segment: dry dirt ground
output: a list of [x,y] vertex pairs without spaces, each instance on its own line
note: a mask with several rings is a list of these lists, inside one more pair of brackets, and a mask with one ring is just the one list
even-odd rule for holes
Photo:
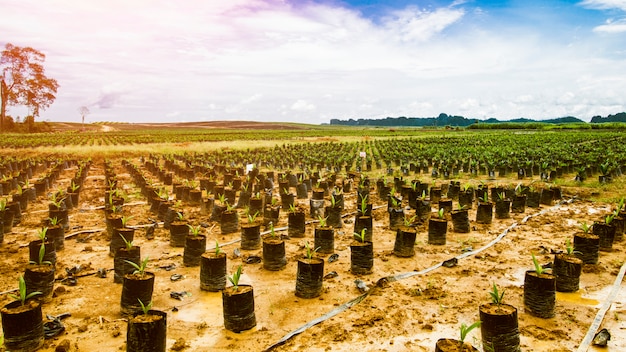
[[[524,271],[532,269],[531,252],[535,253],[542,264],[552,261],[549,250],[564,250],[566,238],[572,239],[582,221],[590,223],[612,210],[615,205],[576,200],[571,203],[553,207],[527,208],[525,214],[512,214],[510,219],[493,221],[491,225],[474,224],[476,206],[471,213],[472,231],[466,234],[456,234],[449,228],[446,246],[428,245],[426,226],[419,227],[414,258],[397,258],[392,253],[396,233],[388,229],[388,217],[384,207],[374,211],[375,221],[374,239],[375,257],[373,274],[359,276],[351,275],[349,245],[352,239],[352,216],[346,216],[342,229],[336,231],[335,252],[340,256],[337,261],[325,264],[325,274],[335,270],[339,276],[325,281],[322,295],[311,300],[295,297],[296,260],[304,254],[303,246],[306,241],[313,242],[313,225],[307,225],[306,237],[286,240],[288,265],[278,272],[264,270],[261,264],[245,264],[242,260],[251,255],[261,256],[261,250],[241,251],[241,258],[233,255],[238,243],[222,247],[228,254],[228,271],[230,275],[243,263],[244,281],[254,286],[257,327],[239,334],[224,330],[221,294],[202,291],[199,286],[199,267],[185,267],[182,263],[182,248],[169,247],[168,231],[159,226],[153,239],[147,239],[142,228],[135,234],[135,244],[141,246],[142,256],[150,256],[149,271],[155,272],[154,308],[168,312],[167,350],[202,351],[262,351],[290,332],[360,295],[354,281],[361,278],[374,291],[361,302],[292,338],[276,351],[360,350],[365,351],[433,351],[438,338],[458,338],[460,324],[478,321],[478,305],[489,301],[488,293],[493,282],[506,291],[504,301],[518,307],[522,351],[573,351],[581,342],[625,259],[624,242],[615,242],[613,252],[601,252],[599,264],[585,266],[578,293],[557,294],[556,316],[551,319],[534,318],[525,311],[522,300]],[[42,307],[47,315],[72,314],[64,322],[66,329],[61,335],[46,341],[43,351],[52,351],[64,340],[68,340],[72,351],[113,351],[125,349],[126,322],[120,313],[121,284],[113,284],[113,272],[103,279],[91,274],[100,268],[113,269],[113,260],[109,254],[103,209],[105,185],[102,163],[95,163],[89,172],[81,193],[79,206],[70,212],[70,227],[64,250],[58,253],[57,276],[62,278],[67,268],[82,266],[77,286],[66,286],[59,282],[55,282],[55,296]],[[7,234],[1,247],[0,291],[13,289],[28,260],[27,245],[48,215],[48,200],[42,197],[29,205],[20,224]],[[117,159],[114,163],[120,183],[127,195],[124,213],[133,216],[129,225],[147,225],[155,216],[121,164]],[[401,273],[423,270],[462,253],[468,247],[479,249],[515,223],[519,224],[497,244],[479,253],[460,260],[458,266],[451,268],[442,267],[425,274],[390,283],[385,287],[373,289],[380,278]],[[602,327],[607,327],[613,334],[608,351],[626,351],[626,296],[624,286],[604,319]],[[221,235],[218,225],[208,235],[208,248],[217,240],[223,244],[240,239],[240,233]],[[186,207],[185,212],[192,223],[213,225],[199,207]],[[71,167],[63,172],[53,189],[66,188],[76,169]],[[355,211],[355,193],[346,194],[346,213]],[[467,339],[480,349],[480,330],[474,330]],[[186,291],[191,294],[181,301],[169,297],[171,291]],[[523,217],[547,210],[522,224]],[[564,188],[564,196],[567,200],[576,194]],[[183,280],[170,281],[172,274],[182,274]],[[278,227],[286,226],[286,215],[282,214]],[[308,207],[308,200],[297,200],[302,205]],[[375,197],[375,205],[387,204]],[[170,271],[163,269],[173,263],[175,269]],[[89,233],[73,234],[84,230],[95,230]],[[5,295],[1,296],[5,303],[11,300]]]

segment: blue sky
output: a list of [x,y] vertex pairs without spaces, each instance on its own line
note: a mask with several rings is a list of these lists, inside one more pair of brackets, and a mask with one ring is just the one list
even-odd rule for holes
[[[55,121],[80,121],[79,106],[87,106],[91,111],[86,120],[130,122],[224,120],[293,121],[322,124],[333,118],[383,118],[389,116],[429,117],[444,113],[482,119],[492,117],[507,119],[522,117],[541,119],[572,115],[588,121],[591,117],[626,111],[626,5],[626,0],[544,1],[535,0],[495,1],[414,1],[402,0],[374,1],[321,0],[311,1],[275,0],[188,0],[181,3],[163,0],[112,0],[107,2],[76,0],[0,0],[4,15],[0,25],[0,46],[8,42],[21,46],[31,46],[46,53],[47,74],[57,79],[60,86],[56,101],[40,118]],[[12,107],[8,114],[24,117],[26,110]]]

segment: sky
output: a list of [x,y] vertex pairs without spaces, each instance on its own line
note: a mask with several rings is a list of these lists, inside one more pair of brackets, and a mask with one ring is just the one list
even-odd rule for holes
[[[40,114],[40,120],[80,122],[79,107],[88,106],[86,121],[147,122],[242,120],[281,122],[327,123],[332,119],[438,116],[443,113],[481,119],[493,117],[504,120],[521,117],[540,119],[575,116],[587,121],[596,115],[605,115],[626,111],[626,0],[515,0],[503,1],[467,0],[308,0],[107,0],[1,0],[0,45],[30,46],[46,54],[46,74],[60,83],[55,103]],[[7,113],[24,117],[26,109],[13,107]]]

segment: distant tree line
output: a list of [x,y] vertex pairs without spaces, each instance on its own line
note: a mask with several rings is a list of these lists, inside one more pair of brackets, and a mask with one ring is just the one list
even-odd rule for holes
[[593,123],[597,123],[618,122],[626,122],[626,112],[621,112],[614,115],[609,115],[606,117],[596,116],[592,117],[591,121],[589,122]]
[[[466,118],[462,116],[453,116],[442,113],[435,117],[387,117],[383,119],[351,119],[345,120],[335,119],[331,119],[330,124],[333,125],[358,126],[402,127],[442,127],[446,126],[459,127],[468,127],[477,124],[505,124],[509,125],[514,124],[535,124],[539,123],[544,124],[586,124],[583,120],[571,116],[542,120],[537,120],[525,118],[519,118],[505,121],[494,118],[483,120]],[[626,111],[615,115],[610,115],[606,118],[598,116],[592,118],[591,123],[620,122],[626,122]]]

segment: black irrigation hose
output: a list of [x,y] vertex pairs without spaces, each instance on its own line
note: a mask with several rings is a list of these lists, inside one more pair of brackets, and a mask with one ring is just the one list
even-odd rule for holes
[[308,322],[304,325],[295,330],[290,332],[275,343],[263,351],[268,352],[277,347],[283,344],[293,337],[318,324],[328,319],[333,317],[359,303],[367,297],[371,291],[371,290],[365,293],[334,309],[324,315],[314,319]]
[[623,279],[626,272],[626,263],[623,264],[610,292],[596,316],[592,322],[586,335],[576,351],[583,352],[587,351],[590,346],[599,327],[602,322],[605,315],[614,300],[620,289],[621,283]]
[[[288,340],[310,328],[346,310],[359,303],[369,295],[371,290],[341,305],[324,315],[314,319],[308,322],[304,325],[290,332],[278,341],[267,348],[263,351],[268,352],[288,341]],[[377,281],[377,287],[384,287],[384,283],[397,281],[418,275],[422,275],[439,268],[444,263],[438,263],[433,266],[420,271],[407,272],[382,278]],[[454,258],[458,260],[481,252],[497,243],[508,234],[508,232],[518,226],[517,222],[507,228],[496,238],[484,246],[474,251],[464,253]],[[534,214],[524,217],[520,223],[526,223],[530,218],[544,214],[558,207],[563,204],[571,204],[575,199],[560,201],[558,204]],[[623,268],[626,268],[626,263]]]

